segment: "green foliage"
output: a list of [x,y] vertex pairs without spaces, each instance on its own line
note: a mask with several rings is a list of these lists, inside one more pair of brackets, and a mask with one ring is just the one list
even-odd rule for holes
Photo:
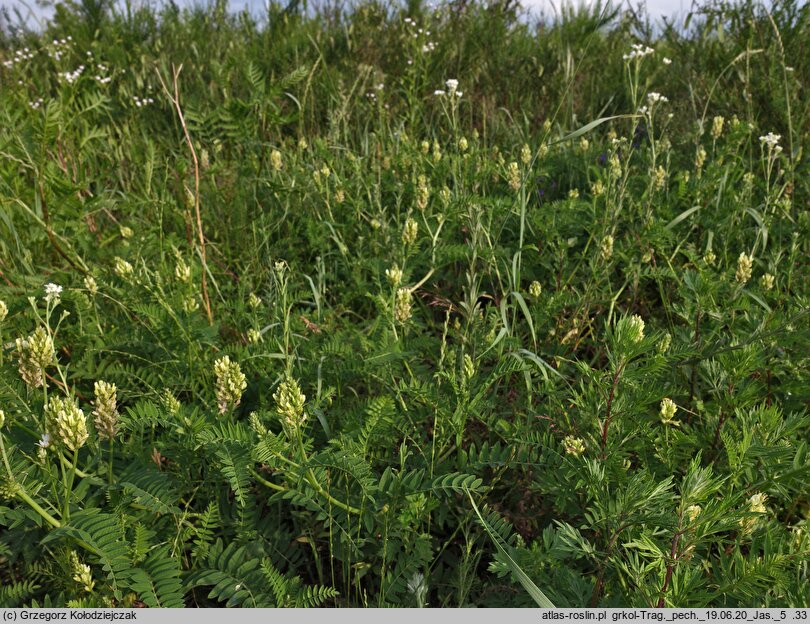
[[810,604],[807,389],[810,385],[810,178],[808,174],[810,5],[788,0],[761,5],[707,0],[679,24],[658,27],[618,10],[565,8],[556,20],[535,20],[513,2],[391,6],[372,0],[325,12],[271,4],[266,22],[227,13],[221,1],[205,9],[87,10],[63,2],[41,33],[0,24],[0,479],[0,606],[174,607],[457,606],[801,606]]

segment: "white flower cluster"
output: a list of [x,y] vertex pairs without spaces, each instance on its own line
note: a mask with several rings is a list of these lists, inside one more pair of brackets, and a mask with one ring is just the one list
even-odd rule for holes
[[781,139],[781,135],[775,134],[773,132],[769,132],[767,135],[761,136],[759,138],[760,143],[766,146],[771,149],[778,147],[778,144]]
[[[431,31],[418,27],[416,21],[409,17],[405,17],[403,21],[411,30],[411,35],[413,39],[419,39],[423,37],[430,37]],[[437,47],[435,42],[428,40],[421,47],[422,54],[427,54],[434,51]],[[414,62],[411,58],[407,62],[409,66]]]
[[85,69],[85,65],[79,65],[79,67],[75,70],[71,72],[61,72],[57,75],[62,79],[65,80],[67,83],[72,84],[77,81],[80,76],[81,76]]
[[44,300],[48,303],[54,302],[58,303],[63,289],[63,287],[53,283],[49,283],[44,286],[45,297],[44,295]]
[[373,86],[373,90],[366,93],[367,98],[372,101],[376,101],[377,97],[377,92],[384,90],[384,83],[379,83]]
[[40,108],[43,104],[44,103],[43,98],[40,97],[35,100],[32,100],[28,102],[29,107],[34,110],[36,110]]
[[48,56],[54,60],[60,61],[62,57],[68,50],[72,44],[72,37],[68,36],[67,38],[58,39],[54,39],[52,43],[53,49],[48,52]]
[[660,94],[656,92],[650,92],[647,96],[647,101],[648,105],[643,105],[639,107],[638,112],[643,115],[645,115],[653,109],[655,105],[661,103],[665,103],[669,101],[667,97]]
[[112,76],[108,75],[105,75],[108,70],[107,66],[100,64],[96,66],[99,73],[97,73],[94,77],[97,82],[101,84],[107,84],[112,80]]
[[30,49],[26,47],[21,50],[16,50],[11,58],[3,62],[3,66],[7,68],[13,67],[15,64],[24,62],[24,61],[34,59],[35,53],[30,51]]
[[654,53],[655,51],[654,49],[649,47],[642,44],[632,44],[630,52],[623,55],[623,59],[626,60],[640,59],[644,57]]
[[154,103],[154,99],[150,97],[139,98],[138,96],[133,96],[133,101],[136,107],[140,108]]
[[458,80],[454,79],[449,79],[445,81],[446,90],[438,89],[434,91],[434,95],[439,96],[449,95],[451,98],[454,97],[460,98],[463,94],[463,92],[457,90],[459,84]]

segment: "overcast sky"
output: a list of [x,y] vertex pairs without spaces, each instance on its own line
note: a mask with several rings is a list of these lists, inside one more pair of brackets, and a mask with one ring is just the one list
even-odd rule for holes
[[[691,0],[646,0],[647,9],[652,18],[683,16],[691,5]],[[49,15],[49,11],[44,12],[36,7],[36,0],[0,0],[0,5],[11,8],[19,8],[24,15],[31,11],[35,17],[40,19],[45,15]],[[567,0],[522,0],[523,6],[529,9],[542,9],[546,15],[554,15],[554,7],[559,7],[561,2]],[[246,7],[259,12],[264,5],[265,0],[228,0],[235,11]],[[205,4],[211,0],[174,0],[181,5]],[[131,0],[132,4],[136,5],[140,2],[155,4],[156,0]],[[641,0],[631,0],[634,6]],[[575,4],[579,4],[583,0],[574,0]],[[620,0],[614,0],[615,4]],[[625,4],[630,0],[624,0]]]

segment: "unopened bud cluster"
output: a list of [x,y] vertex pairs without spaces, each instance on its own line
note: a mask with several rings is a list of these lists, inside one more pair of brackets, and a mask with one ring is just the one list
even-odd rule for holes
[[217,383],[216,393],[219,411],[223,414],[239,405],[243,391],[246,389],[247,385],[245,375],[241,371],[239,364],[230,360],[229,356],[226,355],[216,361],[214,367]]
[[89,437],[85,415],[72,398],[51,397],[45,409],[46,435],[55,434],[59,441],[67,448],[74,451],[82,447]]
[[642,341],[644,337],[645,324],[642,318],[637,315],[633,315],[621,320],[619,323],[619,335],[626,338],[633,343],[638,343]]
[[430,189],[428,185],[426,176],[422,175],[419,175],[417,183],[416,196],[416,202],[417,208],[423,212],[428,205],[430,194]]
[[740,255],[738,259],[737,269],[735,275],[736,280],[740,283],[743,284],[747,283],[752,274],[753,263],[752,258],[743,252]]
[[418,234],[418,223],[413,219],[409,217],[406,221],[403,228],[402,235],[402,242],[406,245],[412,245],[416,241]]
[[388,280],[392,286],[398,286],[401,282],[403,278],[403,271],[395,264],[390,268],[385,270],[385,274]]
[[579,456],[585,452],[585,446],[583,440],[572,435],[564,437],[563,444],[566,453],[570,455]]
[[686,513],[690,521],[690,522],[694,522],[701,512],[702,508],[698,505],[691,505],[686,509]]
[[513,191],[519,191],[522,185],[522,178],[518,163],[513,161],[509,163],[506,176],[508,184]]
[[117,389],[115,384],[111,384],[104,381],[96,381],[94,387],[95,400],[94,404],[95,408],[93,412],[95,428],[100,438],[110,440],[114,438],[117,432],[118,421],[117,398]]
[[[763,515],[767,513],[767,507],[764,505],[768,498],[766,494],[762,493],[756,493],[749,498],[748,503],[748,513]],[[750,533],[756,526],[761,518],[754,516],[748,516],[740,520],[741,530],[743,534]]]
[[94,583],[90,566],[81,562],[76,551],[70,551],[70,559],[72,571],[72,579],[81,585],[85,592],[90,593],[93,591]]
[[272,168],[276,171],[280,171],[283,166],[282,160],[282,156],[281,152],[277,150],[273,150],[270,157],[271,163]]
[[680,423],[674,419],[677,409],[676,404],[669,398],[665,398],[661,401],[660,410],[660,415],[662,424],[679,425]]
[[34,388],[41,387],[44,383],[44,369],[51,365],[55,359],[55,347],[51,337],[43,326],[39,326],[32,335],[25,339],[17,338],[16,343],[19,361],[18,369],[23,380],[28,386]]
[[134,268],[131,263],[117,256],[114,261],[114,271],[121,279],[128,280],[132,276],[134,272]]
[[395,308],[395,318],[397,322],[403,324],[411,318],[412,314],[412,294],[410,289],[406,287],[401,287],[396,291]]
[[291,377],[281,382],[273,397],[276,403],[276,411],[281,417],[284,424],[292,430],[296,430],[303,425],[307,418],[304,409],[306,397],[302,392],[297,381]]
[[162,394],[160,399],[161,403],[168,413],[172,415],[176,415],[179,411],[181,407],[180,403],[170,390],[167,387]]

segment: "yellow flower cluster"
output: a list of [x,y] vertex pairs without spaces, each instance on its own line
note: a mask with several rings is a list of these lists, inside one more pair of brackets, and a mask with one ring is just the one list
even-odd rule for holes
[[23,380],[28,386],[34,388],[41,387],[44,383],[44,369],[51,365],[55,359],[55,347],[51,337],[43,326],[39,326],[32,335],[25,339],[17,338],[16,343],[19,361],[18,369]]
[[295,379],[290,378],[283,381],[279,386],[273,396],[276,403],[276,411],[281,416],[283,423],[293,431],[297,430],[306,420],[306,414],[304,408],[306,397],[302,392],[298,383]]
[[216,393],[219,411],[223,414],[239,405],[243,391],[246,389],[247,385],[245,376],[242,372],[238,363],[230,360],[229,356],[225,355],[214,363],[214,370],[217,381]]

